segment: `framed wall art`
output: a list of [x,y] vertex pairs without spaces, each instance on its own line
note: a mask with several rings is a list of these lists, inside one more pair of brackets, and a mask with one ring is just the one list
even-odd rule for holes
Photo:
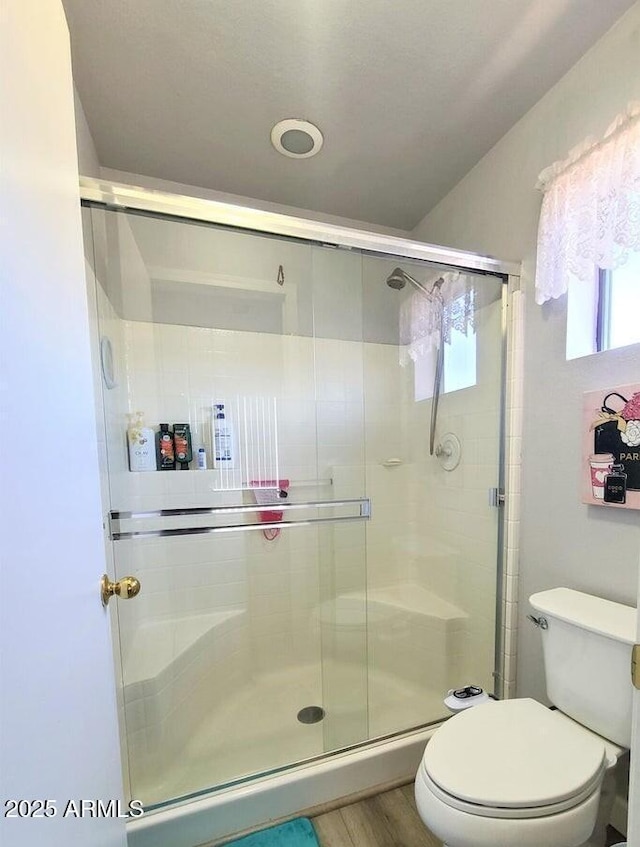
[[592,505],[640,510],[640,383],[613,387],[585,393],[583,411],[582,494],[582,502]]

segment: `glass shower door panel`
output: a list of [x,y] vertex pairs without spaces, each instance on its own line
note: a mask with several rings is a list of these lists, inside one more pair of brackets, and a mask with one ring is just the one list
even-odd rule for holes
[[[460,291],[469,293],[470,315],[446,336],[444,344],[445,371],[435,433],[435,448],[449,451],[449,432],[462,445],[459,465],[449,456],[430,455],[429,442],[437,342],[425,305],[426,296],[408,281],[402,289],[385,283],[399,263],[395,259],[364,258],[364,380],[367,489],[372,502],[372,520],[367,526],[367,565],[369,685],[369,735],[373,737],[436,721],[449,714],[442,702],[449,689],[473,682],[493,691],[495,615],[497,574],[498,510],[489,505],[488,489],[498,485],[501,406],[502,337],[502,282],[491,277],[464,277],[422,264],[402,263],[401,268],[420,282],[427,292],[435,286],[443,295],[446,310]],[[467,385],[448,392],[448,386]]]
[[[320,478],[326,480],[336,500],[369,496],[365,486],[362,305],[362,256],[358,252],[315,246],[312,250],[312,274],[317,434],[317,462]],[[325,750],[336,750],[368,739],[366,541],[363,523],[324,526],[320,538],[320,602],[319,611],[322,660],[323,706],[326,712],[323,722]]]
[[116,542],[117,576],[135,572],[144,586],[136,602],[118,605],[126,724],[132,795],[148,804],[160,803],[317,755],[323,752],[322,727],[302,725],[297,719],[299,710],[322,701],[319,655],[319,625],[311,613],[318,605],[317,530],[313,527],[290,529],[267,551],[260,533],[233,533],[189,539],[154,539]]
[[322,686],[325,717],[323,723],[325,750],[337,750],[367,740],[369,736],[368,703],[367,626],[368,621],[366,590],[366,537],[363,524],[324,527],[321,534],[320,598],[319,613],[322,656]]
[[[325,707],[323,687],[323,613],[330,562],[326,540],[329,524],[314,523],[314,517],[344,514],[337,507],[287,511],[298,504],[362,498],[363,486],[332,470],[336,458],[319,447],[318,430],[330,399],[317,393],[319,358],[314,332],[311,246],[185,222],[93,208],[90,216],[102,351],[110,348],[111,380],[103,359],[104,434],[108,456],[110,507],[134,535],[112,541],[116,577],[138,576],[143,588],[135,600],[117,605],[123,684],[123,707],[132,795],[153,806],[322,754],[328,745],[323,722],[306,722],[324,709],[334,716],[341,710]],[[131,472],[127,452],[127,417],[140,411],[155,436],[161,424],[190,424],[194,457],[183,470]],[[232,517],[244,525],[229,531],[201,532],[209,518],[203,511],[236,506],[255,510]],[[223,404],[232,455],[229,466],[216,459],[216,413]],[[194,455],[201,445],[207,454],[208,469],[198,469]],[[283,527],[296,513],[310,519],[307,525]],[[191,530],[171,535],[162,526]]]

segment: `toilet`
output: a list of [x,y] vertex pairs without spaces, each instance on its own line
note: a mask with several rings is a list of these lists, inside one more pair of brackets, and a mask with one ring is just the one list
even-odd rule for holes
[[541,632],[548,699],[554,704],[553,710],[532,699],[519,698],[477,705],[454,716],[437,730],[427,746],[416,777],[415,794],[418,811],[426,826],[449,847],[600,847],[603,843],[615,792],[613,767],[630,745],[632,693],[630,666],[636,626],[636,609],[566,588],[558,588],[532,595],[529,602],[538,615],[532,618]]

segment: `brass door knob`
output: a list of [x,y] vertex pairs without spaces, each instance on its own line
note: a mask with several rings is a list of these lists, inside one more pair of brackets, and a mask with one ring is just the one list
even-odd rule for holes
[[101,580],[101,593],[102,605],[107,606],[111,597],[115,595],[122,599],[130,599],[138,595],[142,586],[136,577],[127,576],[116,582],[110,581],[108,575],[104,574]]

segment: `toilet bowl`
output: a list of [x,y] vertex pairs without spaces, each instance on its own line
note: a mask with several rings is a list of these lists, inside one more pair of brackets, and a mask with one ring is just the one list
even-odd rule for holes
[[453,717],[434,734],[425,751],[416,780],[416,800],[419,813],[428,827],[451,847],[603,847],[614,796],[613,767],[631,741],[632,688],[629,673],[636,623],[636,609],[564,587],[533,594],[528,600],[539,616],[528,616],[541,633],[547,694],[558,709],[552,710],[533,700],[523,698],[479,705]]
[[485,704],[463,712],[450,719],[434,736],[427,746],[416,778],[415,793],[418,811],[433,833],[449,847],[576,847],[589,843],[598,818],[603,780],[624,750],[559,713],[533,700],[523,698]]

